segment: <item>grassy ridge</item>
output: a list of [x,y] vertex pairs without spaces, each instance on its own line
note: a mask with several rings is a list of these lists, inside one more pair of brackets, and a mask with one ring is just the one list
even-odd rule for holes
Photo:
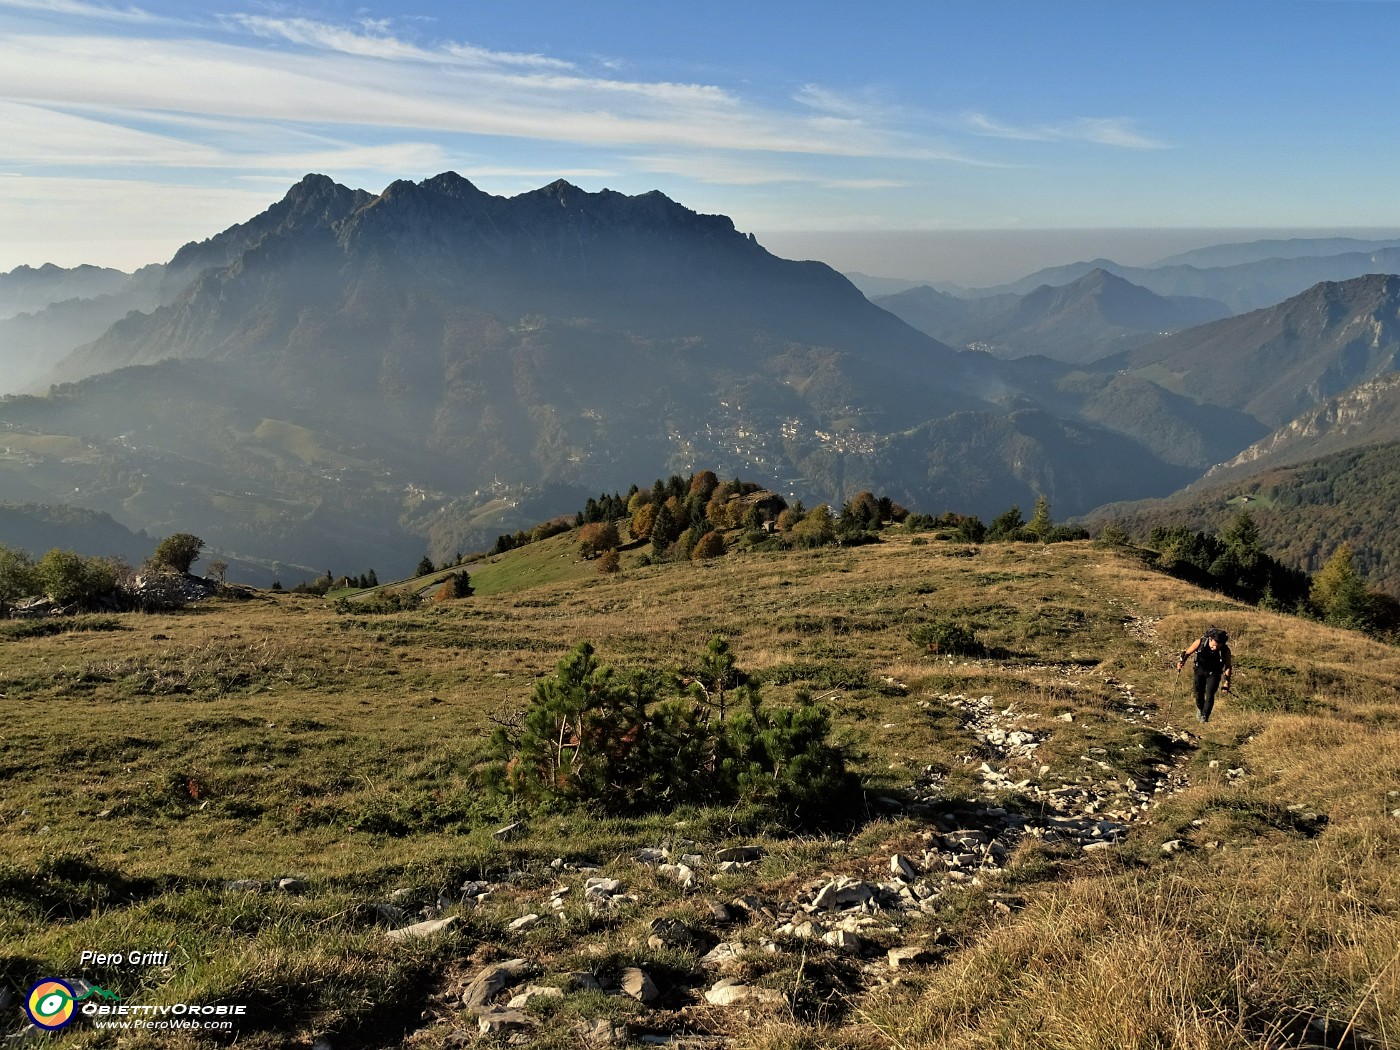
[[[302,1046],[325,1034],[335,1046],[441,1046],[470,1023],[455,995],[484,960],[522,955],[549,973],[645,966],[666,992],[658,1008],[587,992],[539,1009],[534,1046],[577,1046],[574,1021],[608,1015],[646,1032],[709,1031],[747,1046],[1288,1046],[1346,1028],[1395,1046],[1400,1005],[1400,818],[1400,708],[1394,697],[1400,654],[1357,636],[1231,604],[1085,544],[956,546],[897,538],[866,548],[726,557],[710,564],[635,567],[601,578],[559,538],[470,569],[477,597],[389,617],[334,613],[328,602],[292,595],[129,620],[129,631],[0,639],[0,689],[7,724],[0,749],[0,984],[19,994],[42,975],[81,976],[141,1003],[248,1003],[237,1046]],[[481,791],[473,775],[491,725],[523,708],[535,680],[583,637],[617,665],[685,671],[718,633],[779,705],[806,687],[830,708],[871,794],[907,799],[932,784],[941,812],[963,812],[978,799],[1035,814],[1030,788],[990,789],[977,770],[990,757],[944,695],[991,696],[1044,737],[1033,760],[1005,764],[1013,779],[1035,785],[1119,784],[1172,762],[1184,786],[1141,814],[1124,845],[1091,853],[1028,839],[982,885],[948,885],[937,912],[889,915],[862,964],[820,944],[754,957],[745,975],[786,994],[791,1007],[745,1022],[741,1011],[682,1005],[710,982],[692,951],[647,948],[647,921],[665,915],[706,926],[705,899],[750,893],[780,903],[823,875],[887,872],[892,851],[915,852],[937,825],[877,804],[843,836],[792,838],[740,811],[688,810],[633,819],[522,813]],[[1210,621],[1230,629],[1239,661],[1238,692],[1200,729],[1169,658]],[[699,898],[631,857],[681,835],[699,852],[750,840],[767,848],[758,867],[703,879]],[[526,935],[505,928],[576,878],[549,866],[556,857],[621,879],[640,900],[612,915],[591,915],[576,901]],[[396,946],[375,906],[394,899],[414,916],[446,890],[457,925],[443,937]],[[948,660],[908,640],[916,626],[944,616],[965,621],[998,659]],[[938,965],[890,976],[874,949],[931,938],[939,928],[951,942]],[[78,968],[81,950],[171,950],[165,969]],[[457,903],[457,886],[480,878],[497,887],[479,908]],[[113,1037],[79,1026],[66,1045],[117,1046]],[[524,815],[526,834],[500,842],[490,832]],[[279,875],[306,879],[298,893],[266,888]],[[518,589],[558,566],[577,576]],[[758,923],[738,935],[754,943],[772,932]],[[225,888],[237,879],[260,880],[261,892]],[[1168,748],[1177,726],[1200,734]],[[191,1037],[168,1036],[154,1045],[198,1045]]]

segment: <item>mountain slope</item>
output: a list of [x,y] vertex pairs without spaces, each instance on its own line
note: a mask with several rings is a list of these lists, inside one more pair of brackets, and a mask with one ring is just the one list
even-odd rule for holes
[[1105,505],[1084,518],[1092,530],[1114,521],[1138,538],[1145,538],[1155,526],[1183,525],[1198,531],[1222,532],[1240,510],[1247,510],[1256,522],[1264,548],[1286,563],[1315,573],[1343,541],[1352,546],[1357,566],[1371,585],[1400,598],[1400,490],[1400,441],[1351,449],[1303,463],[1269,467],[1243,477],[1204,481],[1165,498]]
[[135,534],[104,513],[63,505],[0,503],[0,544],[29,552],[36,559],[52,548],[71,550],[87,556],[112,556],[124,558],[132,565],[138,565],[153,553],[156,543],[143,535]]
[[1336,397],[1328,399],[1247,448],[1232,458],[1213,467],[1201,481],[1205,484],[1251,475],[1268,468],[1296,463],[1366,445],[1400,442],[1400,373],[1393,372],[1357,386]]
[[1208,324],[1149,343],[1123,356],[1118,365],[1123,368],[1204,401],[1245,411],[1271,427],[1281,426],[1320,401],[1396,369],[1400,356],[1400,276],[1371,275],[1339,283],[1324,282],[1274,307]]

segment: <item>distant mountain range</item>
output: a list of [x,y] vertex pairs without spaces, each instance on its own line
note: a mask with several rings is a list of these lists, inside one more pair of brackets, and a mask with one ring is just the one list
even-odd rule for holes
[[1180,265],[1201,268],[1229,267],[1277,259],[1292,259],[1375,252],[1383,249],[1400,248],[1400,238],[1367,239],[1363,238],[1326,237],[1313,238],[1264,239],[1247,242],[1213,245],[1189,251],[1158,260],[1151,267],[1158,268]]
[[[453,172],[371,194],[310,174],[261,214],[181,250],[169,261],[79,300],[52,299],[37,312],[0,323],[0,337],[21,333],[45,351],[23,354],[45,396],[0,399],[0,501],[78,504],[150,536],[193,530],[255,583],[323,572],[405,572],[425,549],[436,559],[491,544],[495,535],[579,506],[588,495],[703,467],[760,481],[791,497],[839,502],[866,488],[914,508],[992,515],[1045,494],[1060,518],[1112,501],[1166,495],[1249,448],[1318,403],[1393,371],[1400,278],[1368,277],[1314,287],[1283,303],[1233,318],[1221,302],[1137,286],[1107,267],[1091,267],[1060,287],[1044,280],[1020,293],[960,300],[926,287],[903,291],[878,307],[827,265],[778,259],[723,216],[698,214],[660,194],[588,193],[562,181],[513,197],[490,196]],[[49,294],[75,279],[49,272]],[[52,347],[88,339],[59,357]]]
[[1323,281],[1338,282],[1369,274],[1400,272],[1400,247],[1386,247],[1367,252],[1360,251],[1334,255],[1262,259],[1233,265],[1202,268],[1189,265],[1170,265],[1151,268],[1122,266],[1110,260],[1100,259],[1044,269],[1008,284],[967,291],[964,295],[977,298],[1010,294],[1025,295],[1043,285],[1064,286],[1095,270],[1103,270],[1162,296],[1205,298],[1225,303],[1233,312],[1245,312],[1273,305]]
[[118,270],[87,265],[68,269],[49,264],[38,267],[20,266],[7,273],[0,273],[0,320],[22,313],[33,313],[59,301],[78,298],[85,299],[115,293],[124,288],[132,276]]
[[1218,301],[1186,297],[1164,297],[1137,286],[1099,267],[1065,286],[1042,285],[1023,295],[1008,294],[969,299],[941,293],[926,285],[873,300],[920,330],[951,345],[982,349],[1006,359],[1037,354],[1080,365],[1120,352],[1162,334],[1230,316],[1230,309]]

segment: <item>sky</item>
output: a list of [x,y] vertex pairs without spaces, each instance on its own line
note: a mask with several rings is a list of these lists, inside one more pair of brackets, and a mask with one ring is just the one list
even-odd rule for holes
[[517,194],[562,177],[588,190],[661,191],[696,211],[725,213],[780,254],[802,253],[847,270],[968,283],[1101,254],[1129,264],[1253,231],[1399,231],[1400,81],[1394,74],[1393,42],[1400,37],[1400,3],[1378,0],[1175,0],[1171,3],[977,0],[650,3],[451,0],[169,3],[164,0],[0,0],[0,273],[19,265],[96,263],[131,270],[258,213],[308,171],[369,191],[453,169],[490,193]]

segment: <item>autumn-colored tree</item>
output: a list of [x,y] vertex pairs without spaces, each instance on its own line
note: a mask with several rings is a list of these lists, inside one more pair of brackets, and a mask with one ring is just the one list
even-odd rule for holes
[[700,561],[722,556],[726,550],[723,538],[718,532],[712,530],[703,534],[692,548],[690,556],[692,561]]
[[473,595],[473,589],[470,583],[468,572],[456,572],[447,577],[432,597],[435,602],[443,602],[465,598]]
[[730,519],[730,514],[728,497],[720,493],[718,488],[705,507],[705,517],[718,528],[727,528],[734,524]]
[[792,530],[806,516],[800,502],[799,503],[780,512],[776,523],[779,530],[785,532]]
[[610,521],[586,524],[579,532],[579,552],[583,558],[592,558],[606,550],[614,549],[620,544],[620,538],[615,524]]
[[607,575],[614,574],[620,571],[620,557],[616,549],[611,549],[604,552],[598,560],[597,570],[601,574]]
[[631,535],[634,540],[645,540],[650,539],[657,511],[656,506],[648,502],[640,505],[633,515],[629,526]]
[[720,482],[713,470],[705,470],[693,474],[690,481],[689,493],[700,498],[701,502],[707,502]]
[[631,495],[628,500],[627,507],[629,514],[635,515],[640,508],[651,503],[650,492],[638,490]]
[[671,496],[666,500],[665,505],[672,515],[678,530],[683,530],[689,527],[695,521],[686,502],[681,497]]

